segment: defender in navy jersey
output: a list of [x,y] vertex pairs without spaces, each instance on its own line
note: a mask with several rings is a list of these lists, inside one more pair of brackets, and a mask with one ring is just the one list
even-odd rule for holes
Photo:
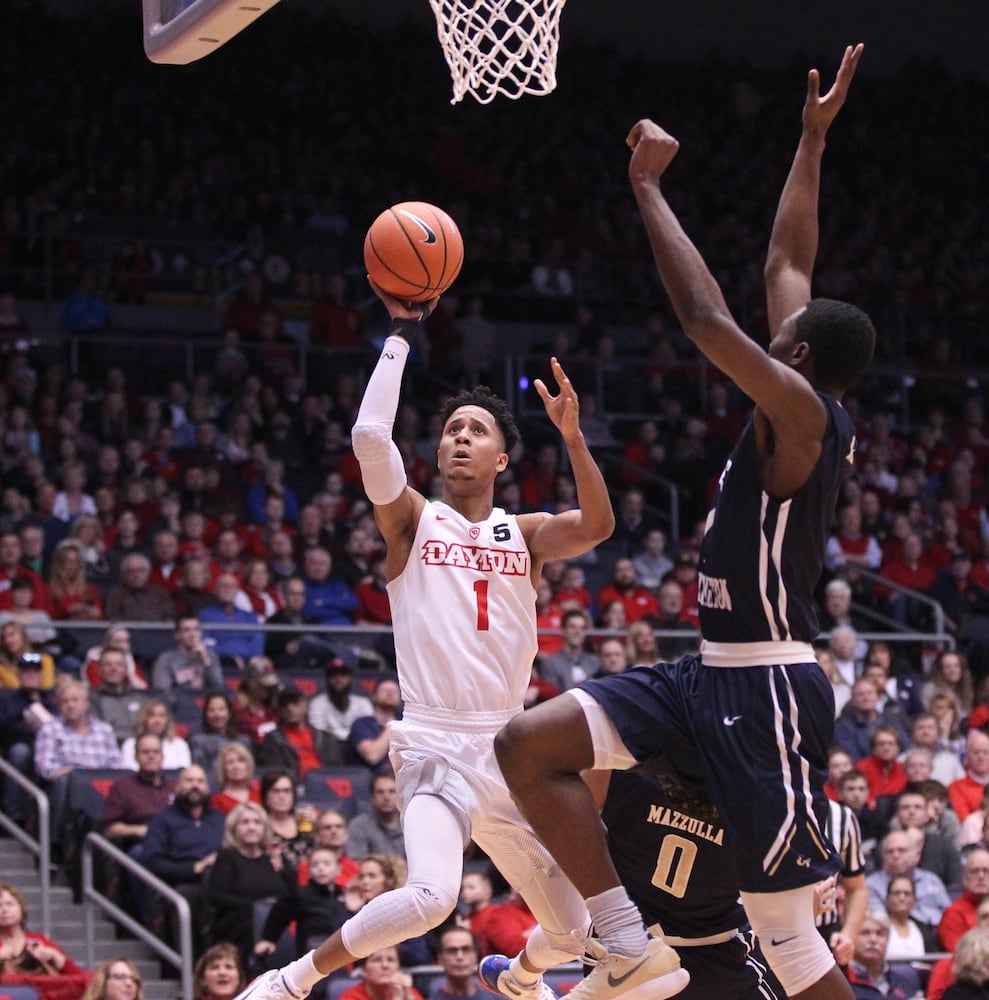
[[675,947],[691,981],[679,995],[684,1000],[785,1000],[785,994],[766,962],[739,901],[728,836],[717,812],[705,796],[686,796],[656,773],[639,768],[627,771],[586,771],[583,776],[600,808],[606,826],[609,851],[622,882],[653,934]]
[[816,69],[809,74],[801,138],[777,209],[766,268],[770,344],[767,354],[737,326],[715,281],[667,202],[660,184],[678,149],[678,142],[650,120],[639,121],[629,133],[629,175],[659,273],[685,335],[756,404],[751,421],[725,465],[700,552],[701,654],[587,683],[512,720],[495,740],[498,759],[509,787],[538,835],[585,898],[600,939],[603,974],[583,981],[571,994],[573,1000],[607,1000],[624,992],[622,980],[608,971],[616,958],[647,954],[651,943],[610,859],[592,798],[577,776],[584,769],[626,769],[647,761],[670,767],[683,785],[705,785],[732,839],[738,883],[745,909],[779,981],[792,1000],[851,999],[847,982],[815,926],[814,883],[839,871],[840,862],[824,831],[827,802],[823,789],[834,716],[833,694],[810,645],[818,629],[812,603],[842,470],[853,457],[852,425],[839,402],[872,360],[875,332],[867,316],[850,304],[811,297],[811,278],[817,245],[817,200],[825,134],[845,98],[863,47],[847,47],[832,90],[821,97]]

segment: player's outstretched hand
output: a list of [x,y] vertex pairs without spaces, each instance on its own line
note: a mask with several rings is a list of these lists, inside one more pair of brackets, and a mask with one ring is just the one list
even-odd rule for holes
[[629,132],[626,142],[632,152],[628,170],[630,181],[643,180],[656,183],[674,158],[679,148],[679,142],[653,121],[646,118],[636,123]]
[[439,296],[423,302],[411,302],[393,297],[383,290],[371,277],[367,275],[370,286],[383,303],[392,319],[409,320],[419,323],[423,322],[434,310],[439,301]]
[[569,436],[579,434],[579,403],[577,394],[570,380],[556,357],[551,357],[550,362],[552,372],[559,388],[559,394],[554,397],[542,379],[535,379],[534,385],[544,404],[548,416],[566,441]]
[[803,124],[805,129],[824,132],[829,127],[845,102],[851,82],[864,49],[863,42],[853,46],[846,46],[834,83],[831,88],[824,96],[820,96],[820,75],[817,69],[810,70],[808,76],[807,95],[803,112]]

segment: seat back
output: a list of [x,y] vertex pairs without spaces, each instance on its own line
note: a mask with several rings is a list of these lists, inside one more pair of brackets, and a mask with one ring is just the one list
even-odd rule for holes
[[202,710],[209,692],[205,690],[187,690],[178,688],[174,690],[172,700],[172,713],[176,725],[185,727],[189,736],[202,732]]
[[32,987],[24,985],[4,985],[0,987],[0,1000],[40,1000],[39,993]]
[[558,997],[562,997],[577,985],[582,979],[581,969],[572,970],[549,970],[543,974],[544,983],[551,988]]
[[366,670],[362,669],[354,672],[353,692],[369,697],[373,695],[378,683],[382,680],[398,680],[397,675],[394,671],[384,670]]
[[[266,968],[278,968],[287,964],[295,958],[296,950],[295,934],[291,923],[282,933],[275,943],[276,947],[274,952],[264,958]],[[267,898],[254,901],[253,908],[253,938],[256,942],[261,939],[264,926],[268,916],[274,904],[274,899]]]
[[337,1000],[347,990],[359,985],[363,982],[363,978],[350,976],[330,979],[327,986],[326,995],[326,1000]]
[[71,813],[81,813],[90,823],[89,829],[97,829],[102,819],[104,803],[112,785],[119,777],[135,773],[129,769],[117,768],[75,768],[69,776],[68,808]]
[[306,773],[303,783],[302,798],[321,809],[332,809],[341,813],[345,818],[349,818],[359,812],[369,810],[372,774],[368,768],[361,766],[338,766],[340,767],[311,769]]
[[278,671],[278,677],[286,687],[295,687],[310,700],[317,695],[325,692],[324,675],[322,671],[307,671],[282,669]]

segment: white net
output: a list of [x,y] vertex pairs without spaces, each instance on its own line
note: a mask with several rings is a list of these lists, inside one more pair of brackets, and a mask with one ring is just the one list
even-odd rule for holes
[[458,103],[469,92],[482,104],[490,103],[499,93],[516,100],[525,94],[544,95],[555,90],[560,16],[566,0],[430,0],[438,24],[438,36],[453,79],[453,104]]

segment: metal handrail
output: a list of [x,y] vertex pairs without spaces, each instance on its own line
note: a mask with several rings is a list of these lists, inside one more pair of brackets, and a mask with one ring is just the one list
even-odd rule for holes
[[34,799],[38,814],[38,835],[37,839],[19,827],[2,812],[0,812],[0,825],[16,839],[37,859],[40,885],[40,920],[42,932],[46,937],[51,937],[51,866],[50,807],[48,797],[42,789],[26,778],[6,760],[0,757],[0,773],[17,784]]
[[[209,624],[207,629],[222,632],[253,632],[293,634],[319,634],[328,638],[338,636],[344,641],[364,635],[392,635],[392,627],[387,625],[343,625],[321,626],[309,623],[300,625],[262,623]],[[939,627],[930,632],[903,631],[901,626],[899,631],[857,630],[858,635],[867,641],[884,640],[892,643],[923,642],[955,649],[955,639],[943,627],[943,610],[939,603],[916,591],[904,590],[908,595],[935,606],[935,619]],[[52,622],[53,627],[92,631],[98,634],[103,633],[110,624],[122,625],[135,632],[152,632],[172,633],[174,625],[158,622],[135,621],[131,622],[89,621],[84,623],[70,620]],[[623,630],[592,628],[587,631],[588,637],[618,636],[624,638],[628,634]],[[681,638],[688,630],[654,629],[656,635],[663,638]],[[562,629],[538,628],[539,635],[562,635]],[[817,637],[823,641],[829,636],[825,631]],[[904,589],[890,582],[890,588]]]
[[[146,944],[164,960],[179,970],[181,982],[181,996],[191,999],[193,995],[193,961],[191,908],[187,899],[99,834],[90,832],[84,841],[82,855],[82,889],[87,963],[90,968],[95,967],[95,910],[100,909]],[[94,875],[94,855],[97,851],[113,860],[131,874],[163,897],[176,908],[179,922],[179,951],[175,950],[95,887]]]
[[[905,596],[918,603],[926,605],[932,610],[934,617],[935,633],[947,639],[948,635],[945,631],[945,617],[942,605],[936,600],[918,591],[911,589],[886,578],[872,570],[856,564],[853,568],[855,573],[860,575],[871,582],[881,584],[883,587]],[[841,575],[840,568],[837,575]]]

